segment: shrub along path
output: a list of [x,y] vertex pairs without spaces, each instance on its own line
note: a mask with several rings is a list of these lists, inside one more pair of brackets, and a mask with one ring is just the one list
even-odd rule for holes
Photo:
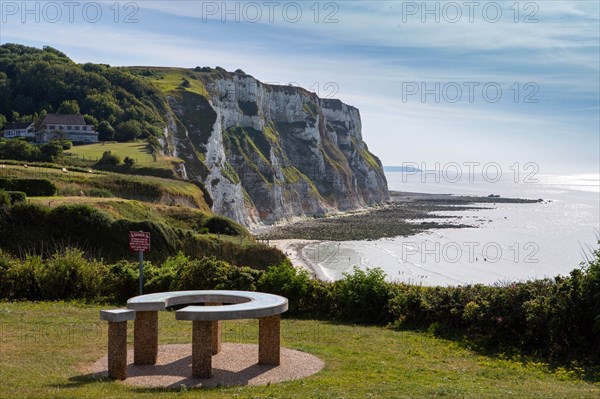
[[[455,343],[421,333],[398,331],[381,327],[364,327],[307,320],[284,319],[282,325],[282,345],[311,353],[325,360],[325,370],[306,379],[260,387],[217,388],[201,392],[202,398],[367,398],[433,398],[438,397],[459,398],[599,398],[600,385],[577,381],[572,374],[561,369],[551,372],[541,363],[525,363],[482,356],[462,348]],[[0,398],[24,397],[147,398],[173,396],[172,392],[131,387],[117,382],[92,380],[87,376],[86,368],[106,353],[107,326],[98,320],[98,310],[104,306],[59,302],[0,302]],[[189,324],[179,322],[168,312],[160,312],[160,344],[190,343]],[[255,342],[257,321],[236,321],[223,324],[223,339],[229,342]],[[198,398],[199,392],[182,389],[177,398]],[[128,341],[131,347],[133,330],[130,325]]]

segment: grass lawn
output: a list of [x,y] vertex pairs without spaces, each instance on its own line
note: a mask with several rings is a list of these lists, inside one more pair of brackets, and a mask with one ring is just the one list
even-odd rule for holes
[[111,142],[109,143],[103,143],[80,145],[74,146],[65,152],[82,159],[95,161],[99,159],[105,151],[110,151],[114,154],[118,155],[122,160],[126,157],[130,157],[136,161],[136,166],[141,167],[149,167],[163,169],[172,169],[172,162],[178,160],[177,158],[158,156],[155,162],[149,146],[146,142],[135,142],[121,143]]
[[[150,69],[155,72],[155,75],[149,76],[139,76],[142,78],[151,82],[159,88],[164,93],[169,93],[180,88],[184,78],[189,82],[189,86],[184,89],[208,98],[208,94],[202,82],[196,79],[193,71],[181,68],[173,68],[159,67],[157,68],[149,68]],[[131,71],[142,71],[148,69],[148,68],[139,68],[131,67]]]
[[[169,397],[186,398],[416,398],[600,398],[600,385],[575,380],[569,373],[562,371],[549,372],[543,364],[528,364],[483,356],[462,348],[451,342],[434,338],[422,333],[397,331],[380,327],[360,327],[307,320],[285,319],[282,324],[282,341],[284,346],[309,352],[323,359],[327,366],[319,373],[306,379],[259,387],[243,387],[172,391],[133,388],[114,381],[94,381],[85,375],[84,367],[104,355],[106,350],[107,325],[99,320],[98,310],[107,306],[64,303],[0,302],[0,397],[139,398]],[[172,312],[160,312],[159,324],[161,344],[191,342],[191,322],[176,321]],[[223,340],[233,342],[257,342],[257,321],[224,322]],[[132,345],[132,323],[130,323],[129,344]]]

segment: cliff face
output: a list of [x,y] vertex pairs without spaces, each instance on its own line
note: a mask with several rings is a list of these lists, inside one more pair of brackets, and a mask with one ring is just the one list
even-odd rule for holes
[[338,100],[322,99],[299,87],[266,85],[245,74],[231,74],[222,72],[217,74],[199,73],[193,76],[202,83],[202,89],[193,91],[182,89],[169,93],[168,99],[173,113],[165,133],[166,138],[165,147],[186,161],[184,173],[190,178],[203,181],[213,200],[213,210],[247,225],[269,223],[296,216],[321,214],[339,210],[347,210],[382,202],[389,198],[386,180],[380,160],[370,153],[362,138],[359,110]]

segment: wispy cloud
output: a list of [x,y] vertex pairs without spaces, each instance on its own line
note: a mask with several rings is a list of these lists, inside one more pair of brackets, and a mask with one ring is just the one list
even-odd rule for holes
[[[286,2],[280,2],[271,23],[264,3],[257,2],[263,13],[258,23],[249,23],[241,13],[240,23],[231,22],[236,16],[228,13],[228,23],[221,23],[222,10],[207,12],[207,3],[223,8],[223,2],[186,1],[139,1],[138,24],[113,23],[108,17],[98,23],[17,23],[13,20],[3,25],[0,40],[40,46],[48,44],[63,50],[78,62],[102,62],[116,65],[221,66],[231,70],[241,68],[265,82],[295,83],[327,95],[324,85],[333,81],[337,88],[336,97],[359,107],[364,120],[364,134],[371,148],[389,164],[404,157],[404,149],[410,148],[410,154],[424,159],[462,156],[544,158],[549,162],[578,163],[584,168],[598,163],[598,114],[599,72],[598,3],[582,1],[502,2],[503,18],[496,23],[487,22],[479,9],[471,23],[466,13],[456,24],[446,21],[422,23],[419,13],[407,15],[407,3],[422,7],[423,2],[374,1],[319,2],[316,23],[314,2],[301,2],[303,16],[294,24],[280,14]],[[429,95],[424,103],[418,94],[403,101],[403,85],[411,82],[428,85],[471,82],[500,84],[505,92],[502,101],[491,104],[479,98],[471,103],[464,99],[455,105],[443,100],[437,104]],[[511,85],[518,83],[520,90],[529,81],[536,85],[538,102],[534,105],[511,100]],[[514,3],[520,7],[518,22],[514,20]],[[527,14],[537,19],[538,23],[524,23]],[[323,23],[328,15],[338,23]],[[538,8],[524,9],[530,2]],[[238,2],[241,11],[247,2]]]

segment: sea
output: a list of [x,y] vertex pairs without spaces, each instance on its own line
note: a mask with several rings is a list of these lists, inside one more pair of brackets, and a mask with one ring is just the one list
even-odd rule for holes
[[399,237],[365,241],[324,242],[307,245],[303,250],[304,256],[314,262],[329,280],[339,279],[354,269],[380,268],[386,273],[386,280],[421,285],[504,284],[567,274],[589,261],[600,240],[600,174],[553,175],[532,174],[518,176],[511,173],[502,176],[492,175],[434,173],[414,171],[385,172],[390,190],[408,192],[485,196],[494,195],[513,198],[542,199],[539,203],[477,204],[475,210],[441,212],[437,215],[457,216],[453,223],[474,226],[467,228],[444,228],[407,237]]

